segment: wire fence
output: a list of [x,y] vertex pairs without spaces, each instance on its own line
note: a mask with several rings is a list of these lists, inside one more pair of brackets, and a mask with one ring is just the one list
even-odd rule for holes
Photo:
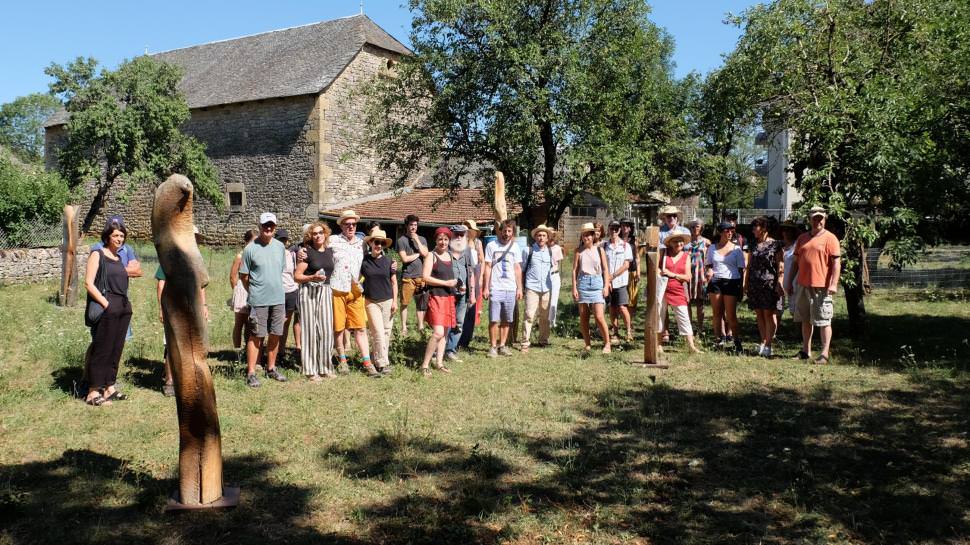
[[62,245],[63,235],[63,228],[62,223],[48,224],[39,222],[28,225],[20,225],[13,227],[0,227],[0,250],[13,249],[24,249],[56,247]]
[[962,246],[942,246],[928,249],[916,263],[898,270],[891,267],[888,256],[884,256],[881,248],[870,248],[867,258],[870,284],[874,289],[885,288],[970,288],[970,247]]

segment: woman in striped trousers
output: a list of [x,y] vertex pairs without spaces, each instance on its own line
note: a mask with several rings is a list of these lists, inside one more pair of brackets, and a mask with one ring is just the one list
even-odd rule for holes
[[313,382],[335,377],[332,355],[334,343],[332,293],[329,282],[334,268],[333,252],[326,244],[331,231],[325,222],[314,222],[306,231],[304,243],[306,250],[306,259],[297,264],[293,278],[300,284],[299,305],[302,326],[301,337],[302,348],[301,353],[302,372]]

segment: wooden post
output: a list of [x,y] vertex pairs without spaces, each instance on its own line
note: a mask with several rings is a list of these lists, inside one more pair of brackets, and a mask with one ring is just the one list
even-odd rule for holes
[[70,205],[65,205],[63,211],[63,241],[61,246],[62,260],[62,276],[60,290],[58,296],[58,305],[72,307],[77,304],[77,292],[78,278],[76,254],[78,235],[77,215],[78,207]]
[[641,366],[657,368],[665,368],[669,367],[660,360],[658,339],[659,307],[659,300],[657,290],[659,262],[659,227],[655,226],[647,228],[645,240],[646,250],[645,270],[642,275],[646,277],[646,290],[644,348],[644,359]]

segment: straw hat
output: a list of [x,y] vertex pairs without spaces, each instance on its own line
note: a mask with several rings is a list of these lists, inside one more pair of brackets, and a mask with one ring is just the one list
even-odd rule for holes
[[678,207],[671,205],[665,205],[660,209],[658,214],[662,217],[670,215],[677,216],[678,220],[682,214]]
[[390,247],[392,243],[391,239],[387,237],[386,232],[378,228],[374,228],[368,236],[364,237],[364,243],[369,245],[372,240],[380,240],[385,249]]
[[463,222],[463,224],[470,230],[474,230],[472,231],[480,232],[480,230],[477,226],[476,221],[472,219],[468,219]]
[[360,217],[353,209],[349,209],[342,212],[337,222],[341,226],[346,220],[351,219],[358,221],[360,220]]
[[581,235],[587,233],[587,232],[591,232],[595,233],[597,229],[593,222],[588,222],[583,224],[580,230],[581,231]]
[[675,242],[681,241],[686,245],[690,240],[691,236],[683,233],[675,233],[670,235],[666,238],[664,242],[667,247]]
[[533,229],[531,232],[532,239],[536,237],[537,233],[541,232],[545,232],[551,240],[555,235],[555,230],[549,227],[544,224],[540,224],[540,225]]

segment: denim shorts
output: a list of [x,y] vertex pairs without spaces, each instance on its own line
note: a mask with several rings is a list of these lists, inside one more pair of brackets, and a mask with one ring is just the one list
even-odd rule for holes
[[578,279],[577,284],[577,289],[579,293],[579,299],[578,303],[583,304],[601,304],[605,303],[603,292],[604,285],[602,276],[596,275],[581,274]]

